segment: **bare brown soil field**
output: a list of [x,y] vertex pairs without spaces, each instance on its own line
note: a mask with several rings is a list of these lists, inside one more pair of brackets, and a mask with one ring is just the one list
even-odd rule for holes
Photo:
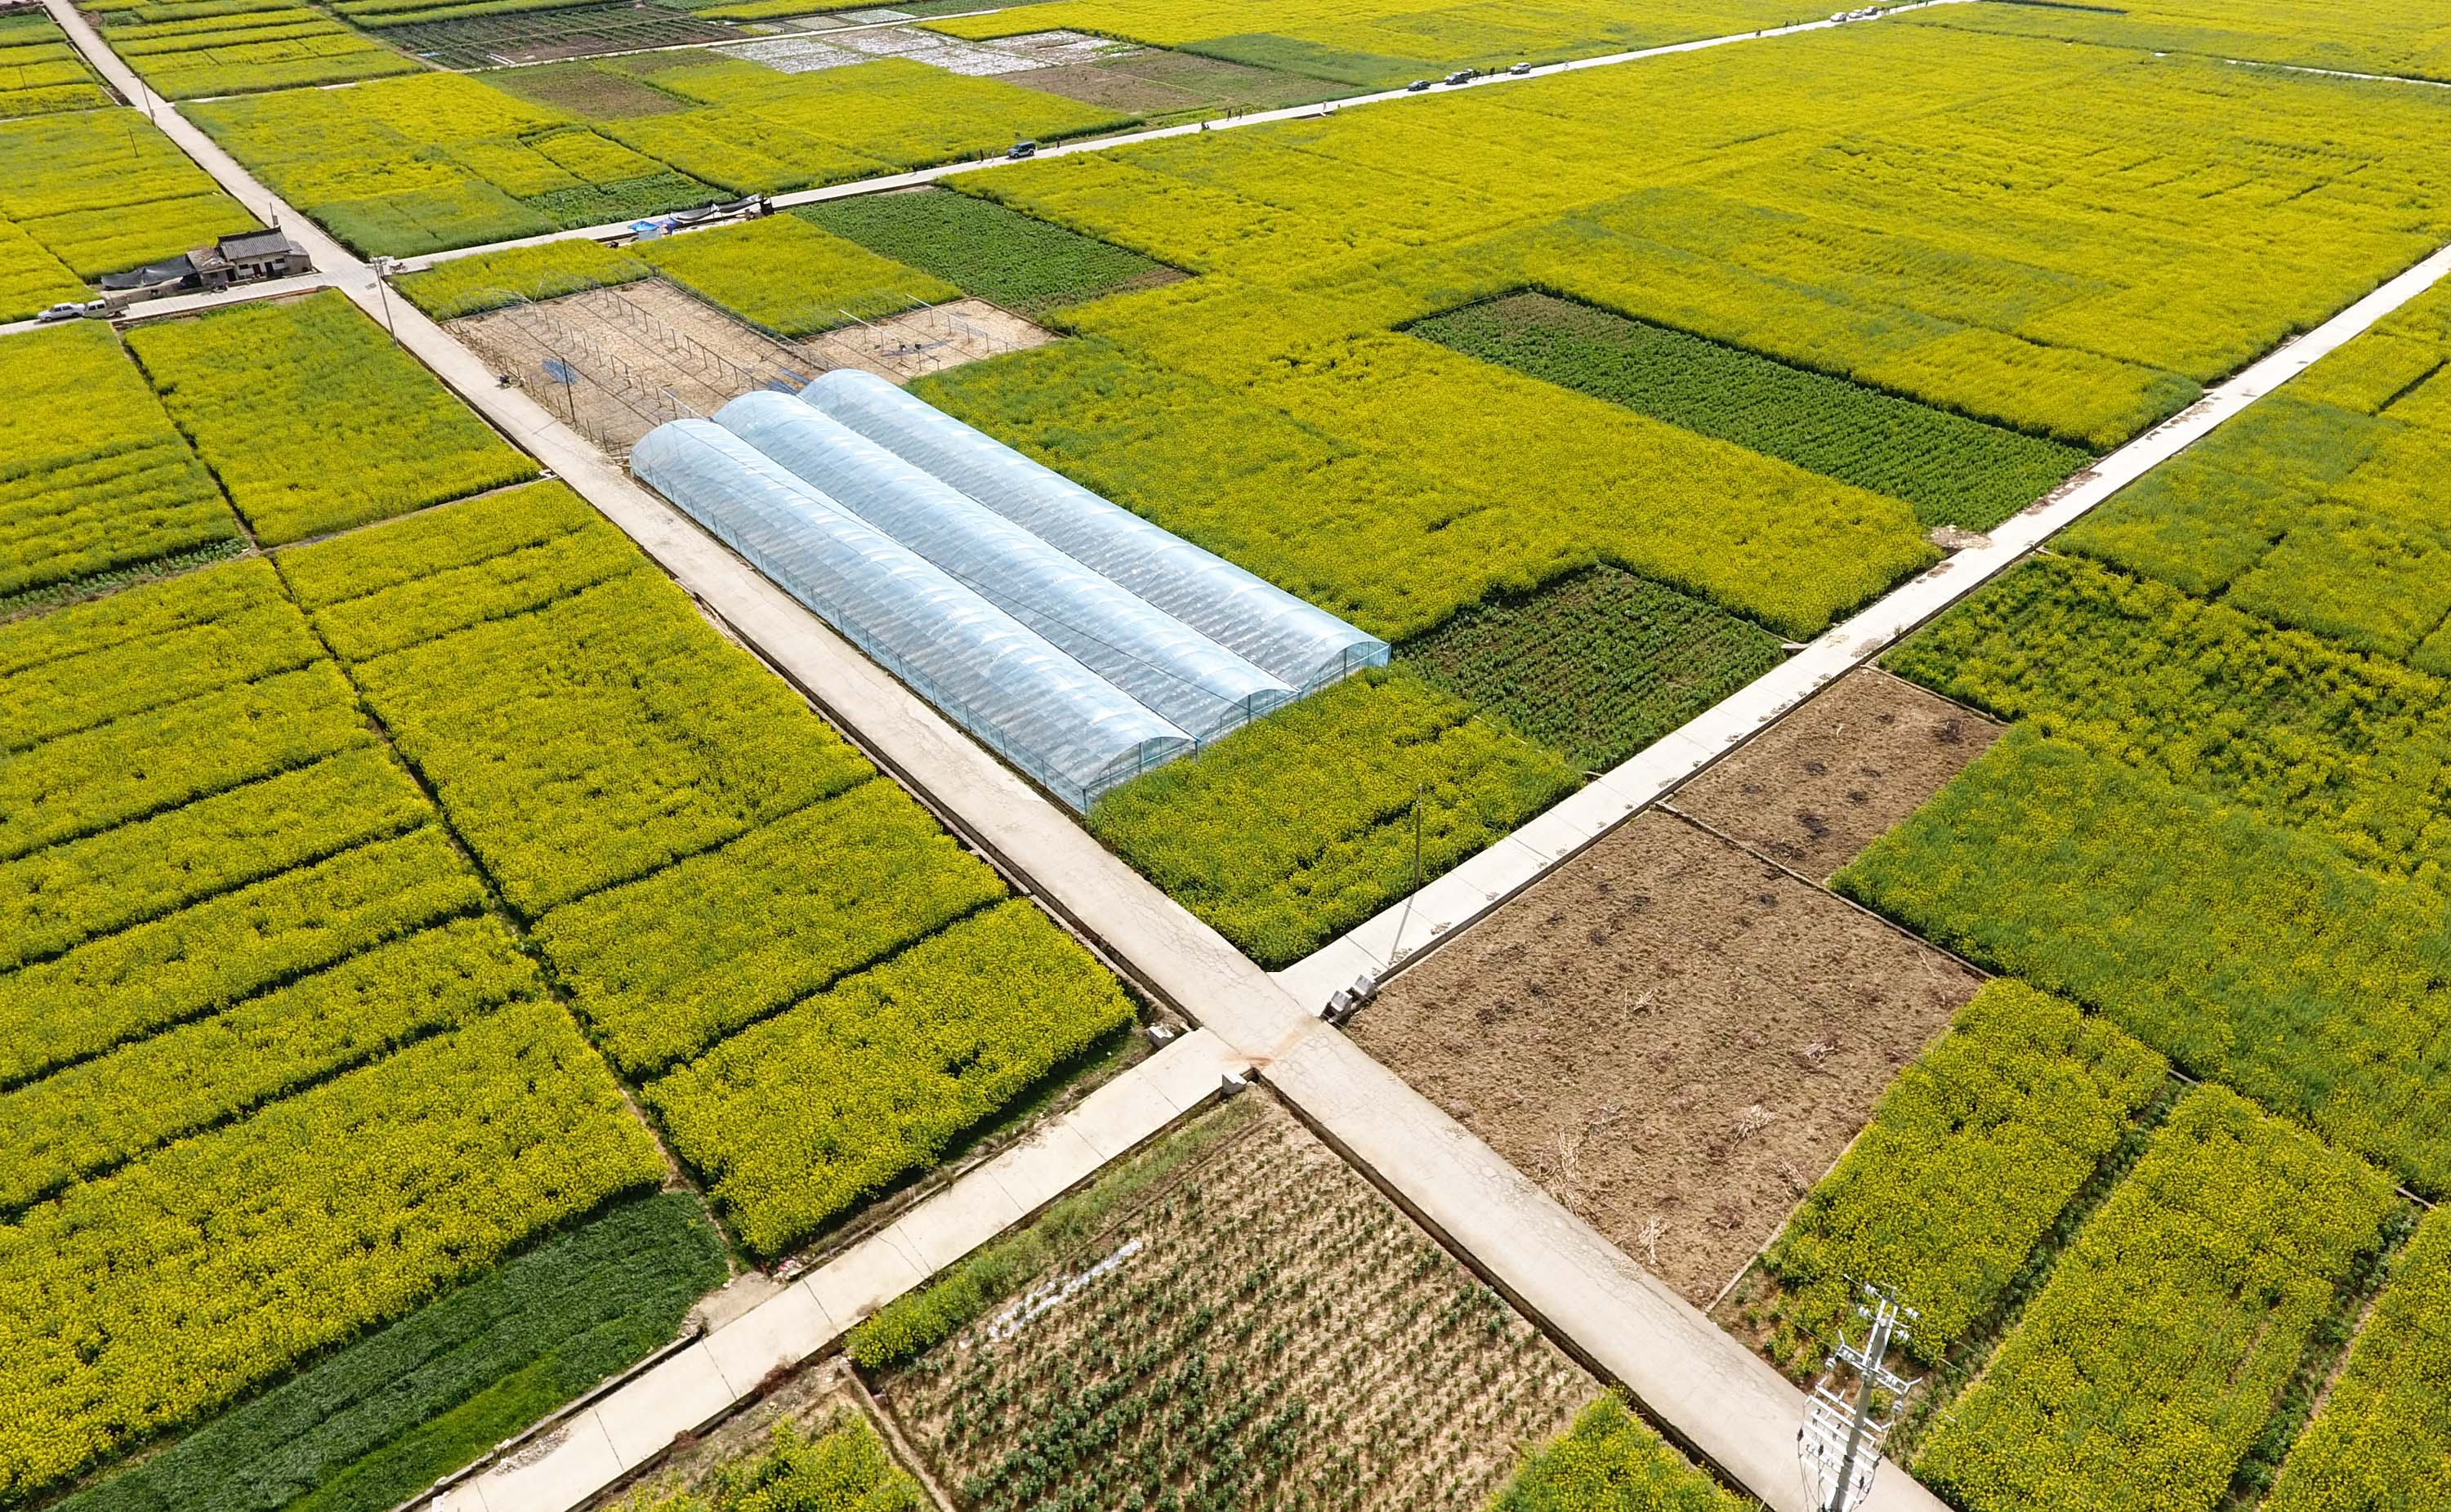
[[2005,727],[1890,675],[1868,667],[1849,674],[1674,794],[1668,805],[1810,877],[1827,879],[1924,803],[1989,747]]
[[1079,101],[1148,115],[1189,110],[1260,110],[1310,103],[1344,92],[1342,87],[1280,71],[1150,48],[1123,57],[1068,64],[1003,75],[1003,80]]
[[[1053,340],[1051,332],[983,301],[963,300],[788,344],[777,342],[659,278],[499,309],[448,323],[451,333],[618,459],[657,423],[712,412],[731,399],[758,387],[797,384],[832,367],[857,366],[902,383],[930,372]],[[548,359],[573,375],[567,384],[549,375]]]
[[1245,1092],[1131,1161],[1161,1173],[1134,1188],[1015,1294],[917,1359],[876,1378],[876,1396],[937,1479],[973,1512],[1051,1506],[1159,1506],[1169,1490],[1190,1505],[1200,1485],[1232,1484],[1236,1504],[1253,1509],[1478,1512],[1527,1451],[1562,1429],[1598,1392],[1598,1384],[1263,1092]]
[[1641,815],[1468,932],[1393,978],[1352,1023],[1355,1040],[1688,1299],[1705,1306],[1769,1238],[1862,1126],[1879,1093],[1980,984],[1959,962],[1678,817],[1656,811]]

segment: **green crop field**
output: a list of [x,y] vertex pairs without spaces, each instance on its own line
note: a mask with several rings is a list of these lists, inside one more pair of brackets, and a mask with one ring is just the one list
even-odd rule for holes
[[1033,317],[1164,275],[1163,266],[1139,254],[1021,214],[995,202],[935,188],[853,197],[800,207],[794,212],[829,231],[958,285],[963,291]]
[[1940,1364],[1970,1329],[2005,1302],[2029,1254],[2166,1085],[2167,1064],[2118,1030],[2010,979],[1989,984],[1953,1022],[1951,1031],[1890,1085],[1866,1129],[1782,1230],[1764,1260],[1782,1286],[1777,1323],[1788,1334],[1777,1352],[1809,1369],[1819,1365],[1813,1345],[1851,1319],[1855,1278],[1879,1277],[1918,1311],[1910,1348],[1924,1363]]
[[393,287],[437,320],[454,319],[513,304],[522,300],[543,300],[599,286],[613,286],[653,276],[655,268],[629,250],[610,247],[587,239],[572,239],[539,245],[452,259],[427,270],[401,278]]
[[2451,293],[2439,288],[2406,305],[2208,441],[2133,486],[2069,534],[2070,547],[2278,624],[2300,628],[2345,645],[2451,676],[2451,528],[2441,507],[2440,481],[2451,458]]
[[1622,761],[1778,663],[1784,654],[1777,638],[1704,602],[1603,565],[1553,584],[1526,599],[1472,605],[1402,651],[1405,666],[1525,734],[1559,749],[1582,771],[1602,770]]
[[779,337],[794,338],[956,298],[962,290],[943,280],[882,256],[791,215],[643,243],[638,252],[655,269]]
[[[1913,511],[1898,501],[1400,333],[1425,317],[1528,286],[2031,436],[2095,449],[2124,441],[2288,333],[2330,313],[2451,234],[2450,182],[2430,150],[2451,107],[2438,92],[2247,70],[2187,58],[1954,31],[1915,16],[1367,111],[1051,160],[964,179],[963,187],[1195,273],[1190,281],[1075,308],[1067,318],[1093,338],[955,370],[921,385],[931,397],[1145,514],[1383,635],[1420,633],[1497,587],[1520,591],[1600,558],[1802,637],[1931,560]],[[2232,256],[2255,260],[2250,285],[2209,272]],[[1628,140],[1627,120],[1664,123]]]
[[424,65],[370,39],[315,9],[284,0],[246,0],[245,7],[216,3],[204,14],[180,5],[140,5],[105,12],[106,43],[157,92],[173,100],[326,85],[421,71]]
[[2393,0],[2124,0],[2121,5],[1979,6],[1950,13],[1948,25],[2309,68],[2349,70],[2451,82],[2451,22],[2426,8]]
[[1425,10],[1408,0],[1367,0],[1358,5],[1307,0],[1270,5],[1264,13],[1222,0],[1055,0],[935,23],[933,28],[962,37],[1000,37],[1063,28],[1122,37],[1244,64],[1279,69],[1357,88],[1383,88],[1461,68],[1485,68],[1635,49],[1815,18],[1793,0],[1657,0],[1635,12],[1587,0],[1535,7],[1460,4]]
[[261,541],[269,546],[329,533],[538,476],[536,465],[497,435],[343,295],[327,290],[293,303],[256,304],[186,321],[148,324],[130,331],[129,344],[177,422]]
[[676,1333],[688,1308],[726,1276],[719,1240],[686,1194],[661,1194],[621,1204],[332,1356],[128,1471],[62,1503],[63,1512],[153,1512],[171,1505],[205,1512],[385,1512],[442,1473],[628,1365]]
[[1490,1504],[1489,1512],[1737,1512],[1751,1503],[1733,1496],[1684,1460],[1612,1394],[1596,1402],[1579,1416],[1570,1431],[1534,1455]]
[[1923,522],[1984,530],[2030,503],[2089,460],[2087,452],[1870,390],[1849,381],[1787,365],[1749,352],[1546,295],[1522,293],[1417,323],[1412,333],[1690,429],[1911,503]]

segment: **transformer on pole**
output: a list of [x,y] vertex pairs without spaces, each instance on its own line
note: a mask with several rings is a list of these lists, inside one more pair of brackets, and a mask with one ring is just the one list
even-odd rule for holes
[[[1886,1366],[1887,1352],[1909,1340],[1909,1325],[1920,1317],[1916,1310],[1899,1305],[1892,1289],[1867,1283],[1859,1285],[1862,1298],[1854,1310],[1871,1327],[1861,1347],[1849,1344],[1843,1328],[1824,1371],[1808,1400],[1805,1420],[1799,1432],[1798,1453],[1814,1485],[1816,1512],[1852,1512],[1869,1497],[1887,1436],[1903,1417],[1909,1396],[1921,1382],[1906,1380]],[[1853,1376],[1853,1401],[1848,1401],[1848,1377]]]

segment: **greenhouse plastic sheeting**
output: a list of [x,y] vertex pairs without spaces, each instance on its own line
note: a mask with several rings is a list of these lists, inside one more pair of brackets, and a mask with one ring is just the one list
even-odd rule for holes
[[1293,687],[1306,693],[1363,667],[1385,663],[1390,651],[1385,642],[1100,497],[871,373],[846,368],[824,373],[802,395],[814,407],[937,478]]
[[659,424],[632,449],[631,472],[672,501],[943,712],[1075,809],[1085,810],[1102,791],[1194,748],[1188,736],[913,552],[894,541],[731,432],[710,421],[685,420]]
[[1295,697],[1290,687],[1015,524],[796,398],[763,390],[735,399],[715,415],[716,422],[1032,630],[1195,738],[1205,742]]

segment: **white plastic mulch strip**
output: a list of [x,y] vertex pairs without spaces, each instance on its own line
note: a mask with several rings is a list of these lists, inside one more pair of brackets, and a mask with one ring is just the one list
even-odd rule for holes
[[1073,1276],[1042,1283],[990,1321],[981,1331],[985,1343],[995,1344],[1013,1337],[1027,1324],[1063,1305],[1077,1293],[1118,1267],[1141,1250],[1144,1243],[1135,1237],[1103,1260]]

